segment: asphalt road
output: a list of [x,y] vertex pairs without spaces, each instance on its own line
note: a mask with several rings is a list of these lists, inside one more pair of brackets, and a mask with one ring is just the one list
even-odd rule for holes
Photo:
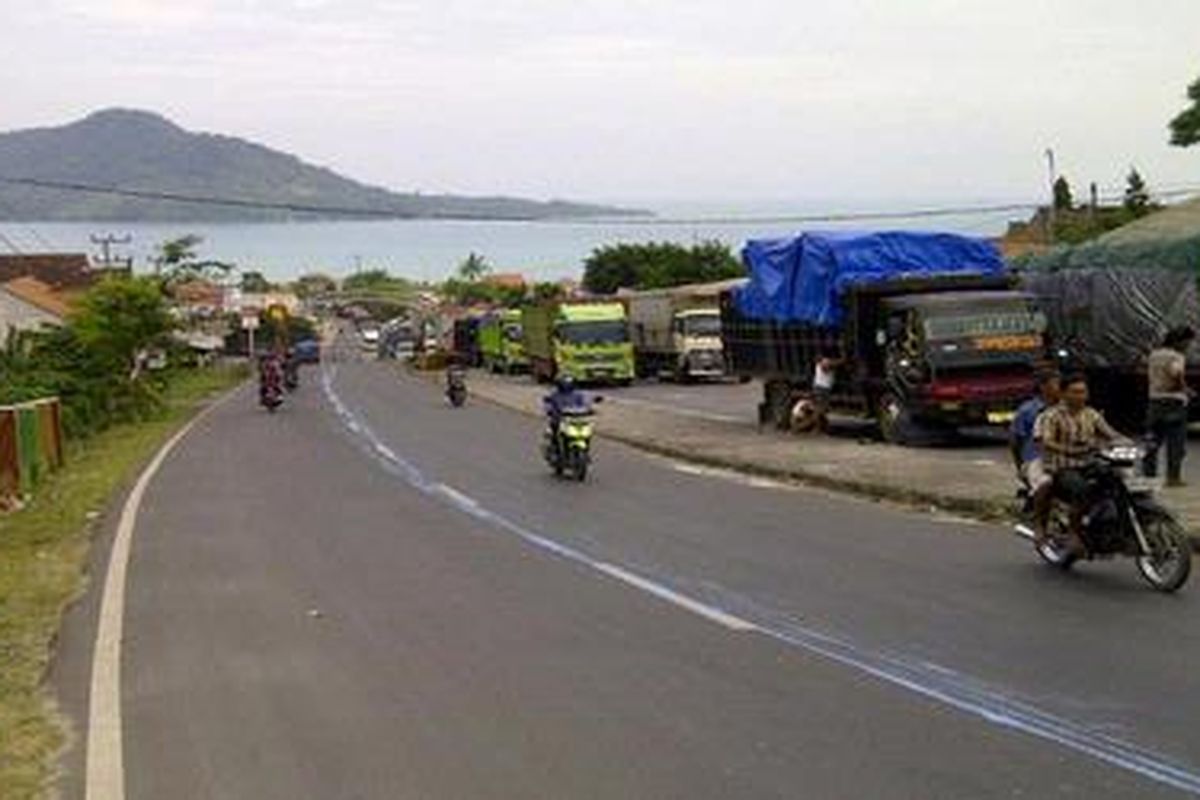
[[129,572],[123,693],[126,780],[129,798],[817,798],[1164,797],[1200,793],[1200,639],[1198,589],[1168,599],[1143,588],[1129,562],[1089,567],[1070,577],[1037,566],[1019,541],[985,527],[807,491],[710,474],[600,442],[593,479],[583,486],[553,480],[537,458],[538,422],[480,402],[450,410],[430,385],[381,363],[340,363],[323,384],[312,371],[294,402],[274,417],[259,412],[245,392],[207,418],[166,464],[146,498]]

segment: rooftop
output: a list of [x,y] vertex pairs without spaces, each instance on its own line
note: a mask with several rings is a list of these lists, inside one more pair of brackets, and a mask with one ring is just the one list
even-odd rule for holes
[[0,285],[3,290],[22,301],[60,319],[65,319],[72,309],[66,297],[51,286],[33,277],[23,276]]

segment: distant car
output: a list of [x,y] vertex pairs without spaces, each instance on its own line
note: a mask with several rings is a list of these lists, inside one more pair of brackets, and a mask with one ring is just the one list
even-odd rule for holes
[[360,333],[362,344],[362,348],[370,350],[375,350],[378,346],[380,339],[380,331],[375,328],[365,328]]
[[296,343],[294,350],[296,356],[300,363],[309,364],[319,364],[321,359],[320,346],[316,340],[310,339],[306,339]]

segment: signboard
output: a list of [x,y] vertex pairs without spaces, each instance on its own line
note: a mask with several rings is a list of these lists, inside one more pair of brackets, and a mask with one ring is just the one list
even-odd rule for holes
[[257,330],[260,326],[260,321],[257,315],[251,316],[243,316],[241,320],[241,326],[243,330],[252,331]]

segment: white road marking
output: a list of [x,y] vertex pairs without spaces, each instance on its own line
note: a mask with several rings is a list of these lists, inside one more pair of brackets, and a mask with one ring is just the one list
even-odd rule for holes
[[[815,654],[1002,727],[1020,731],[1200,797],[1200,771],[1131,742],[1105,735],[1092,724],[1080,723],[1043,711],[1001,688],[990,687],[952,669],[878,651],[780,616],[777,612],[759,607],[765,619],[756,624],[731,614],[533,532],[483,506],[461,492],[448,493],[428,481],[416,466],[400,458],[395,465],[403,468],[398,474],[423,493],[440,496],[475,518],[485,520],[535,546],[615,578],[734,630],[750,631]],[[357,423],[351,430],[366,444],[380,442],[368,425],[359,423],[334,390],[330,373],[326,371],[322,380],[328,398],[343,421]]]
[[436,490],[445,495],[459,505],[470,508],[478,508],[479,504],[475,499],[444,483],[440,483],[436,485]]
[[124,800],[123,737],[121,699],[121,650],[127,573],[133,536],[144,493],[167,457],[198,423],[235,393],[236,389],[200,413],[167,441],[141,473],[125,502],[119,519],[106,574],[93,653],[89,702],[86,761],[86,800]]
[[744,632],[758,630],[758,626],[733,615],[678,593],[660,584],[641,577],[613,564],[604,562],[594,562],[590,564],[597,570],[631,586],[732,630]]

